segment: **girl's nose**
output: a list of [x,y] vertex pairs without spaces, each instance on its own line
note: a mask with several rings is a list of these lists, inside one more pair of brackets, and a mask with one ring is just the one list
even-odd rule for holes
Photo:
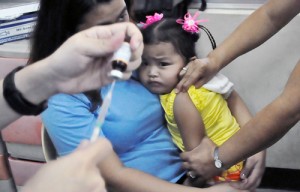
[[158,77],[158,76],[154,74],[149,74],[149,78],[153,78],[151,79],[156,78]]
[[148,75],[150,78],[154,78],[158,77],[158,72],[155,66],[149,66]]

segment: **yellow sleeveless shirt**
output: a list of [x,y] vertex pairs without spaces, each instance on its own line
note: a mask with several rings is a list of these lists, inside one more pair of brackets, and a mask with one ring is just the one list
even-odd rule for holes
[[[218,146],[222,144],[239,130],[239,126],[235,119],[232,115],[230,110],[227,105],[226,101],[221,94],[213,92],[202,87],[202,88],[197,89],[193,86],[188,89],[189,96],[199,112],[199,118],[202,117],[205,128],[206,135]],[[167,126],[172,136],[173,142],[184,152],[184,147],[183,142],[181,138],[180,133],[176,124],[173,111],[174,102],[176,95],[173,89],[171,93],[164,95],[160,95],[160,100],[163,108],[165,112],[165,118],[167,122]]]

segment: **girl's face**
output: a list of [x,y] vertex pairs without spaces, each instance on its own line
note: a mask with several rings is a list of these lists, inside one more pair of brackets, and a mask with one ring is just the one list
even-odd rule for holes
[[152,92],[158,94],[163,94],[170,93],[178,83],[179,79],[178,77],[179,73],[185,65],[183,57],[175,50],[174,46],[170,43],[161,42],[157,44],[145,45],[143,55],[143,61],[139,69],[139,73],[140,79],[144,86]]
[[119,22],[124,22],[129,21],[129,17],[124,0],[112,0],[108,3],[101,3],[94,8],[88,13],[84,16],[83,23],[78,26],[78,31],[83,30],[91,27],[96,25],[100,25],[111,24]]

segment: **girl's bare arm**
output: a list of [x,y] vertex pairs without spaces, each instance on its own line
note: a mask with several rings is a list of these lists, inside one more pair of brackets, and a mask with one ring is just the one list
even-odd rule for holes
[[202,118],[199,112],[192,101],[188,93],[186,92],[184,93],[178,93],[175,99],[174,104],[174,114],[175,120],[180,131],[180,132],[183,142],[186,151],[189,151],[193,149],[200,144],[200,143],[202,139],[205,135],[205,128],[203,123]]

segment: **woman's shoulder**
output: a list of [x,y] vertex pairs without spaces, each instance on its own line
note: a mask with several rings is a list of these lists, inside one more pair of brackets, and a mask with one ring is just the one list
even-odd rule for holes
[[[59,94],[55,95],[48,100],[48,106],[46,110],[42,113],[42,117],[44,122],[49,122],[53,125],[54,125],[52,121],[53,121],[54,118],[56,122],[55,126],[58,125],[62,125],[59,123],[62,123],[66,121],[71,122],[78,122],[79,120],[82,122],[89,118],[86,117],[91,117],[95,115],[92,113],[90,113],[91,103],[87,97],[82,93],[80,94]],[[70,126],[74,124],[70,123],[69,123]]]
[[66,94],[60,93],[62,94],[57,94],[48,99],[48,105],[61,105],[59,106],[67,105],[69,106],[81,104],[86,105],[90,105],[91,102],[90,101],[84,93],[74,94]]

